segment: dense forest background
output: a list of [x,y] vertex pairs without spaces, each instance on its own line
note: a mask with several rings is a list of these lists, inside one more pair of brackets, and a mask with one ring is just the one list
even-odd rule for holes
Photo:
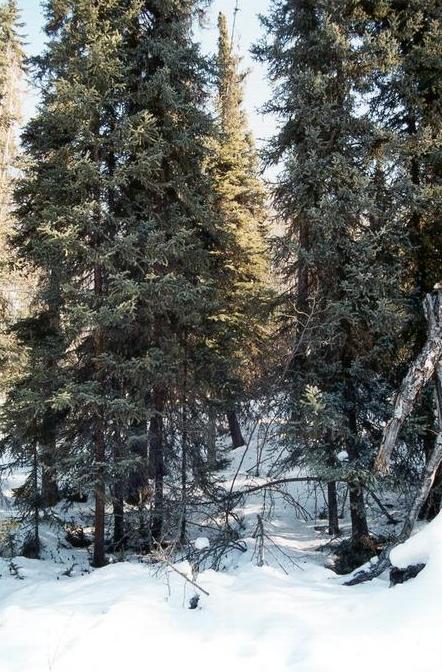
[[[42,554],[41,525],[60,524],[72,545],[93,544],[91,563],[98,568],[122,552],[150,554],[191,548],[192,525],[206,523],[214,552],[204,557],[214,565],[241,538],[241,523],[236,510],[245,492],[223,484],[221,476],[236,449],[249,445],[256,426],[263,428],[252,481],[245,490],[271,490],[296,482],[315,483],[322,491],[328,533],[335,542],[335,570],[348,573],[410,533],[416,516],[430,521],[439,512],[442,500],[440,290],[442,256],[441,197],[441,8],[438,0],[273,0],[253,49],[254,58],[266,66],[272,93],[262,112],[276,120],[276,133],[258,153],[243,107],[245,74],[233,38],[230,18],[220,14],[218,52],[204,56],[194,35],[207,3],[191,0],[45,0],[46,48],[37,56],[25,59],[19,11],[14,0],[0,3],[0,29],[1,437],[2,472],[20,471],[24,479],[14,490],[14,515],[0,529],[0,552],[36,558]],[[385,497],[404,503],[409,515],[404,528],[387,538],[379,534],[367,505],[391,521]],[[41,94],[37,109],[17,140],[23,78],[31,78]],[[69,526],[70,509],[87,502],[88,519]]]

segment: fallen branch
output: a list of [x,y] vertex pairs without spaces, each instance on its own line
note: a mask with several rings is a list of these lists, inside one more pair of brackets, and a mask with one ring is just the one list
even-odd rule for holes
[[211,596],[208,592],[191,579],[183,572],[177,569],[167,558],[160,554],[158,554],[156,558],[158,561],[163,562],[172,570],[184,579],[189,583],[195,588],[207,596]]

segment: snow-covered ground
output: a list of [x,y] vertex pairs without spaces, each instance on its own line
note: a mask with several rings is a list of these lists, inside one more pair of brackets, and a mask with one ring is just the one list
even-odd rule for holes
[[[390,588],[387,576],[352,588],[344,586],[344,579],[323,566],[327,556],[315,549],[326,546],[329,539],[316,518],[296,518],[292,503],[280,495],[266,496],[261,491],[248,497],[238,512],[243,520],[243,541],[247,552],[234,551],[226,559],[223,571],[204,570],[195,580],[202,589],[197,609],[189,609],[189,602],[199,591],[171,568],[148,564],[145,558],[133,558],[131,562],[115,562],[100,570],[90,571],[87,551],[65,548],[55,527],[43,526],[46,560],[0,559],[0,672],[122,672],[154,669],[166,672],[346,672],[354,669],[360,672],[436,672],[442,658],[442,515],[393,552],[398,567],[421,561],[428,565],[413,581]],[[246,458],[239,448],[226,478],[226,487],[241,488],[261,482],[251,474],[255,452]],[[263,523],[266,534],[262,568],[257,566],[257,541],[251,536],[258,517],[264,510]],[[307,512],[312,510],[311,502],[321,494],[303,487],[289,491]],[[191,578],[191,567],[183,561],[175,567]],[[204,551],[208,541],[201,539],[194,544]]]
[[[87,672],[150,669],[189,672],[225,671],[252,672],[331,672],[356,669],[360,672],[396,670],[403,672],[433,672],[439,668],[442,651],[440,632],[442,623],[442,517],[400,550],[400,558],[406,565],[409,557],[429,560],[427,568],[414,580],[390,589],[386,580],[376,580],[371,583],[351,588],[342,585],[342,580],[330,571],[308,562],[288,574],[273,566],[255,567],[245,553],[236,567],[227,572],[205,571],[198,578],[198,584],[210,594],[201,597],[198,609],[188,609],[189,600],[195,593],[194,588],[172,570],[156,574],[144,564],[117,563],[88,574],[69,577],[61,575],[63,567],[50,561],[16,559],[22,579],[11,576],[6,561],[0,561],[0,672]],[[178,569],[186,572],[186,564],[181,564]]]

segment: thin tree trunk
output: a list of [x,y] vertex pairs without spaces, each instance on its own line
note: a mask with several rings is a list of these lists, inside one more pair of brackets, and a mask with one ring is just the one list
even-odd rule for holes
[[433,520],[438,515],[441,510],[442,502],[442,465],[440,465],[436,473],[432,487],[419,515],[419,519],[429,521]]
[[34,498],[33,507],[34,511],[33,528],[33,538],[29,547],[31,551],[28,557],[36,559],[40,558],[40,550],[41,548],[39,532],[39,515],[40,509],[38,487],[38,465],[39,463],[37,446],[35,444],[33,454],[33,484]]
[[229,409],[226,414],[228,422],[233,448],[237,448],[241,447],[245,445],[245,441],[243,437],[239,421],[235,409]]
[[[439,359],[435,359],[433,371],[436,375],[435,391],[437,415],[437,437],[432,455],[426,464],[423,479],[401,531],[394,544],[384,549],[377,564],[371,570],[360,572],[346,584],[351,586],[370,580],[381,574],[391,566],[390,555],[392,548],[408,539],[412,531],[424,503],[427,499],[433,485],[436,475],[442,464],[442,365],[439,354]],[[419,367],[418,362],[427,362],[433,359],[429,347],[431,340],[437,353],[439,349],[437,338],[432,339],[430,334],[424,349],[410,368],[401,386],[395,405],[395,412],[402,423],[406,416],[404,412],[400,413],[401,407],[401,395],[405,394],[407,407],[406,412],[408,415],[413,409],[417,395],[416,388],[422,389],[424,380],[428,383],[428,366]],[[429,322],[429,330],[436,334],[441,328],[435,329],[436,324],[440,325],[441,309],[440,295],[442,287],[438,286],[436,296],[427,295],[425,303],[427,318]],[[393,442],[385,448],[385,436],[392,436],[387,425],[378,459],[378,468],[384,471],[388,464],[388,459],[395,446],[395,441],[391,438]],[[411,407],[407,406],[411,403]]]
[[124,480],[120,473],[118,475],[119,464],[121,460],[121,449],[120,438],[116,436],[116,440],[113,453],[113,457],[114,463],[117,473],[113,494],[113,518],[114,522],[113,537],[113,546],[116,551],[121,550],[124,546],[124,500],[123,495],[125,488]]
[[187,346],[186,335],[185,338],[185,357],[183,377],[182,414],[182,445],[181,478],[181,514],[180,537],[180,543],[184,546],[186,539],[186,519],[187,497],[187,462],[188,440],[187,396],[187,379],[188,375],[187,360]]
[[216,413],[213,407],[209,403],[208,414],[207,439],[207,465],[208,469],[212,471],[216,468],[217,461],[216,440]]
[[336,481],[331,481],[327,483],[328,495],[328,510],[329,530],[329,534],[333,536],[337,536],[340,534],[338,512],[338,506],[336,486]]
[[151,523],[151,536],[154,542],[160,543],[162,539],[164,518],[164,457],[163,434],[163,421],[162,414],[164,405],[161,392],[155,390],[153,396],[154,408],[154,412],[150,419],[149,432],[149,451],[150,459],[153,470],[154,482],[155,486],[154,501]]
[[[349,501],[352,529],[352,541],[357,544],[364,541],[369,537],[369,533],[362,485],[358,478],[349,483]],[[355,406],[355,391],[350,380],[347,384],[346,398],[348,406],[347,413],[350,435],[347,442],[347,451],[351,462],[358,459],[357,434],[357,420]]]
[[57,482],[55,460],[56,441],[55,436],[44,446],[40,448],[40,452],[41,454],[40,459],[42,467],[41,498],[41,504],[43,508],[55,506],[59,502],[60,498]]
[[103,423],[101,419],[97,419],[96,423],[94,445],[95,443],[95,460],[97,468],[97,478],[95,488],[95,531],[94,540],[93,563],[94,567],[102,567],[106,564],[105,553],[105,490],[103,468],[105,457],[105,443],[104,438]]

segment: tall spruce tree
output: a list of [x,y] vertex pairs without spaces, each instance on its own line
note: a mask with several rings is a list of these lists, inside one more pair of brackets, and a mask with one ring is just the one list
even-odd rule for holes
[[[283,322],[293,331],[295,344],[288,369],[288,435],[291,461],[305,462],[329,482],[330,532],[337,532],[336,501],[333,482],[336,478],[349,483],[353,547],[360,550],[368,543],[368,529],[364,505],[363,487],[379,436],[374,419],[382,417],[387,407],[389,387],[385,372],[394,350],[394,335],[399,315],[397,308],[397,270],[393,261],[398,242],[394,228],[374,201],[380,184],[376,180],[376,135],[364,114],[358,110],[353,90],[358,77],[357,42],[353,40],[352,26],[347,21],[346,3],[274,0],[268,17],[262,18],[268,38],[256,48],[257,56],[268,64],[270,78],[274,86],[274,95],[266,109],[280,119],[280,131],[272,140],[267,156],[269,163],[283,165],[274,194],[275,203],[287,228],[277,242],[277,259],[286,280],[286,290],[283,295]],[[344,448],[350,458],[345,466],[335,456]]]
[[[37,307],[32,319],[16,325],[29,350],[30,367],[13,388],[8,404],[9,436],[38,456],[49,424],[54,431],[55,460],[67,485],[95,491],[95,524],[94,565],[105,563],[105,502],[114,503],[114,543],[120,545],[124,537],[123,502],[124,482],[140,462],[154,482],[153,513],[150,523],[150,537],[159,542],[164,534],[165,411],[186,417],[178,400],[190,397],[187,389],[183,395],[183,376],[194,398],[198,389],[207,389],[207,358],[211,356],[211,320],[219,310],[214,272],[224,236],[214,205],[214,192],[206,168],[213,121],[202,109],[206,99],[205,82],[207,66],[191,36],[192,21],[199,2],[125,2],[121,0],[90,2],[80,0],[64,3],[46,2],[48,49],[35,63],[43,94],[37,117],[27,126],[23,138],[29,163],[17,193],[19,227],[13,241],[18,254],[37,268],[40,278]],[[183,488],[186,480],[185,440],[182,444]],[[139,438],[145,446],[141,453],[131,450]],[[185,511],[181,511],[181,530],[185,531]],[[139,430],[148,423],[149,431],[140,437]]]
[[245,77],[239,70],[239,60],[234,53],[225,15],[220,14],[218,20],[219,35],[217,67],[217,109],[219,134],[214,143],[214,154],[211,169],[217,196],[217,206],[229,235],[229,244],[221,251],[221,270],[225,277],[224,288],[226,311],[217,322],[218,332],[217,336],[220,359],[214,370],[215,382],[219,390],[218,406],[226,408],[234,447],[242,446],[243,440],[235,411],[235,403],[240,401],[250,389],[250,372],[258,373],[259,367],[259,357],[266,339],[266,303],[270,299],[269,258],[265,237],[265,226],[268,215],[265,190],[258,174],[258,161],[254,143],[243,108],[243,81]]
[[[440,2],[414,0],[406,3],[358,2],[352,8],[363,44],[367,64],[366,85],[371,92],[371,111],[373,119],[385,130],[382,148],[390,163],[390,178],[387,185],[390,198],[395,204],[394,218],[398,229],[405,233],[409,243],[403,250],[404,281],[403,288],[408,304],[408,317],[403,334],[405,366],[421,347],[426,336],[426,323],[422,307],[424,297],[440,279],[442,259],[442,233],[440,222],[442,166],[441,157],[442,129],[441,115],[442,109],[441,72],[442,67],[441,40],[442,30]],[[425,421],[420,443],[427,457],[432,453],[434,441],[432,390],[424,396],[418,413]],[[430,516],[435,515],[440,507],[442,488],[442,471],[440,470],[434,486],[440,491],[437,497],[431,497],[426,510]]]
[[127,397],[123,325],[130,324],[134,310],[133,302],[120,290],[128,271],[121,262],[132,239],[113,209],[114,193],[127,178],[119,164],[131,142],[139,143],[137,135],[147,127],[147,145],[150,141],[150,120],[139,119],[138,126],[118,126],[124,107],[123,89],[127,73],[120,51],[123,32],[139,8],[137,3],[127,11],[123,2],[80,2],[62,3],[48,2],[46,8],[49,45],[44,55],[36,60],[37,75],[42,83],[42,99],[37,116],[26,128],[22,139],[29,161],[17,192],[17,231],[13,241],[18,254],[38,271],[39,281],[36,310],[31,318],[17,325],[17,332],[30,352],[28,369],[12,390],[8,404],[10,436],[42,457],[51,449],[51,461],[63,459],[64,480],[95,489],[95,531],[94,564],[104,563],[104,529],[105,495],[109,474],[105,464],[113,442],[120,441],[128,423],[137,413],[137,399]]
[[[133,347],[149,353],[149,378],[144,387],[147,419],[149,425],[148,442],[150,473],[155,483],[151,535],[158,542],[164,534],[165,503],[163,488],[166,450],[169,458],[171,472],[174,458],[181,452],[181,473],[182,507],[185,501],[186,475],[189,458],[188,408],[202,399],[211,385],[209,362],[213,361],[212,324],[219,314],[223,300],[220,288],[219,257],[228,237],[215,206],[213,182],[207,170],[214,127],[212,119],[203,109],[207,102],[208,65],[192,38],[192,24],[202,2],[172,0],[168,2],[143,2],[144,10],[135,23],[128,44],[129,59],[134,69],[132,114],[149,114],[161,139],[155,180],[144,180],[135,166],[125,191],[124,212],[138,220],[139,233],[145,259],[140,264],[143,274],[139,306],[141,323]],[[179,450],[171,457],[170,442],[176,444],[177,432],[181,437]],[[181,533],[183,538],[185,513],[181,509]]]

